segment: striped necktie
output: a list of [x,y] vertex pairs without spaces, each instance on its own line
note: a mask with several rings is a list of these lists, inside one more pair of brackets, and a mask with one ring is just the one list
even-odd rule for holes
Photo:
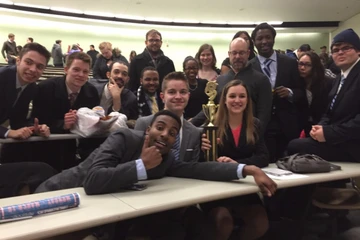
[[151,96],[150,98],[152,102],[152,104],[151,108],[152,114],[155,114],[159,111],[157,103],[155,96]]
[[71,93],[70,95],[69,93],[69,98],[70,106],[72,107],[74,104],[76,100],[78,93]]
[[180,151],[180,133],[179,133],[176,138],[176,140],[173,146],[172,151],[176,161],[180,160],[179,159]]
[[331,102],[330,106],[330,110],[333,110],[334,105],[337,97],[345,81],[345,79],[344,75],[341,75],[341,78],[339,86],[337,92],[334,96]]
[[271,59],[266,59],[264,62],[264,69],[263,67],[264,72],[267,76],[269,79],[270,81],[271,79],[271,73],[270,66],[273,60]]

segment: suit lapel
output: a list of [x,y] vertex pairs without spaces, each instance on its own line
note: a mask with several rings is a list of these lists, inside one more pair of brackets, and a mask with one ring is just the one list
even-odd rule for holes
[[57,100],[63,111],[63,112],[67,112],[69,111],[71,107],[70,104],[67,90],[65,81],[66,75],[65,76],[57,81],[57,84],[55,92],[55,96]]

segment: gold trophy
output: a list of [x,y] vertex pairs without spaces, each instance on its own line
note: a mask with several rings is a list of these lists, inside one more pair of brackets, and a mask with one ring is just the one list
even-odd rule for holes
[[215,82],[211,82],[209,81],[206,86],[205,91],[206,95],[210,98],[207,104],[203,104],[202,107],[203,111],[209,122],[204,128],[204,132],[211,143],[211,148],[205,152],[205,157],[207,161],[216,161],[218,157],[217,136],[217,131],[218,127],[214,126],[214,118],[217,110],[218,104],[217,106],[214,102],[215,96],[216,98],[217,93],[216,89],[218,84]]

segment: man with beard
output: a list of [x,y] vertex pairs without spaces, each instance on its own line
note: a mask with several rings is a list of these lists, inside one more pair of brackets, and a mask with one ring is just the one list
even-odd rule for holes
[[141,73],[140,83],[141,85],[137,91],[137,100],[139,113],[139,117],[151,115],[156,113],[164,108],[164,105],[158,91],[159,85],[159,75],[157,71],[154,67],[149,66],[145,67]]
[[140,78],[141,72],[145,67],[149,66],[153,66],[157,70],[159,74],[160,86],[164,77],[169,73],[175,71],[175,68],[172,60],[164,55],[163,51],[160,49],[162,45],[162,36],[157,30],[153,29],[148,31],[146,35],[146,42],[145,40],[146,47],[144,51],[140,54],[135,57],[131,62],[130,67],[130,79],[128,88],[133,92],[137,91],[140,84]]
[[[253,108],[254,116],[260,120],[262,125],[262,129],[265,129],[270,118],[272,97],[271,86],[265,75],[253,69],[251,64],[247,62],[250,53],[248,43],[242,38],[236,38],[230,43],[228,52],[231,68],[225,75],[222,75],[217,78],[217,95],[216,102],[218,103],[223,89],[226,84],[232,80],[239,79],[243,81],[248,87],[250,92],[250,96],[253,102]],[[202,111],[190,121],[196,126],[203,124],[205,119],[206,118]]]
[[271,119],[265,131],[265,137],[266,143],[270,156],[270,162],[275,162],[278,158],[282,157],[289,141],[299,137],[301,131],[307,118],[306,114],[307,102],[305,90],[305,82],[300,77],[297,65],[297,60],[282,54],[278,54],[273,50],[276,34],[275,28],[266,23],[262,23],[255,28],[251,36],[258,51],[257,57],[251,60],[254,69],[263,73],[267,76],[273,90],[272,108],[271,115]]
[[127,120],[136,120],[138,116],[137,104],[136,95],[129,90],[125,88],[125,86],[129,80],[128,71],[128,67],[126,63],[122,62],[112,62],[109,67],[109,70],[106,74],[108,80],[100,79],[91,79],[90,81],[96,88],[98,92],[100,99],[100,106],[104,108],[106,115],[114,111],[119,112],[127,116]]

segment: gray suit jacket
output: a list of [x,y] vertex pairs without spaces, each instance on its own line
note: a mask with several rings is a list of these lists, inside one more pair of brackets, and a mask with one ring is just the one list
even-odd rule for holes
[[[203,131],[202,128],[198,128],[193,125],[184,119],[182,129],[182,139],[180,147],[180,153],[179,160],[187,162],[197,162],[199,159],[201,143],[201,136]],[[135,130],[145,131],[150,124],[153,118],[153,115],[142,117],[137,120],[135,126]]]
[[[105,142],[88,157],[84,162],[77,166],[62,172],[50,178],[39,186],[36,192],[42,192],[83,186],[87,194],[100,194],[114,192],[138,182],[137,170],[135,160],[140,158],[142,148],[144,140],[144,132],[127,129],[124,128],[110,135]],[[164,155],[161,164],[154,168],[146,171],[147,175],[147,179],[154,179],[168,176],[217,181],[228,181],[238,179],[237,170],[239,164],[227,164],[216,162],[189,162],[175,161],[171,151],[168,155]]]

